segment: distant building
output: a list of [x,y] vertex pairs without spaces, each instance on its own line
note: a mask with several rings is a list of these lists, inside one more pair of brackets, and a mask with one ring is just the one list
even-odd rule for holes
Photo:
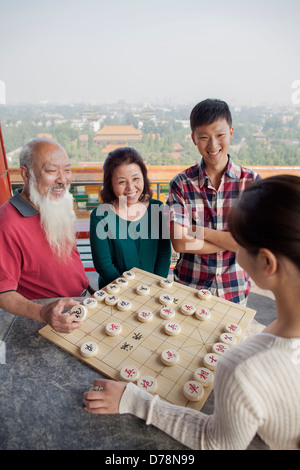
[[94,138],[95,144],[106,145],[113,144],[117,144],[121,146],[125,146],[134,143],[142,141],[142,132],[134,127],[133,125],[116,126],[114,125],[107,125],[97,132]]
[[253,134],[253,136],[254,140],[258,142],[267,143],[267,139],[268,140],[266,135],[262,132],[260,132]]
[[118,144],[110,144],[108,145],[101,150],[101,152],[105,153],[106,154],[107,154],[112,151],[120,147],[120,145]]
[[175,158],[180,158],[181,154],[182,154],[183,148],[179,143],[174,143],[173,145],[173,149],[172,156]]
[[38,135],[37,133],[37,138],[39,138],[52,139],[52,134],[46,133],[39,133]]
[[85,147],[88,148],[88,144],[89,142],[88,143],[89,138],[88,140],[88,135],[86,134],[81,134],[79,137],[79,139],[81,147]]

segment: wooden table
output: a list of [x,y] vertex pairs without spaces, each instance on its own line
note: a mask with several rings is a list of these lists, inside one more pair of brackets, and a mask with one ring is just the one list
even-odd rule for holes
[[[143,450],[150,452],[178,450],[186,454],[187,448],[153,426],[147,426],[145,422],[131,415],[92,415],[85,412],[82,406],[83,393],[90,388],[94,378],[102,376],[95,370],[39,335],[38,330],[45,325],[36,321],[20,317],[15,317],[0,309],[0,424],[0,449],[65,450],[104,450],[109,451],[122,450],[126,451]],[[213,392],[201,410],[209,414],[213,414]],[[256,436],[248,449],[268,449]],[[37,302],[42,303],[54,301],[50,299]]]

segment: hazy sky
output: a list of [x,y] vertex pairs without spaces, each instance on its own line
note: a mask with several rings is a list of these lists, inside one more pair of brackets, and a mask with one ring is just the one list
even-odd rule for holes
[[300,78],[300,0],[294,0],[205,0],[0,0],[0,80],[5,81],[7,105],[20,102],[33,103],[42,100],[63,103],[77,102],[96,103],[107,103],[122,100],[129,102],[152,102],[193,103],[207,97],[222,98],[232,104],[258,102],[280,103],[291,104],[292,83]]

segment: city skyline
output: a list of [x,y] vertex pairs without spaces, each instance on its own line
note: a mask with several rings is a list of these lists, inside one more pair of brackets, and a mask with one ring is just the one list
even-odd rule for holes
[[247,104],[273,104],[294,105],[300,102],[300,76],[299,55],[300,33],[298,22],[300,15],[300,4],[297,0],[275,1],[263,0],[246,3],[235,0],[224,2],[217,0],[209,5],[201,0],[172,0],[146,2],[114,0],[108,4],[101,0],[26,1],[12,0],[8,3],[0,0],[0,30],[1,58],[0,79],[6,86],[6,105],[24,103],[45,103],[68,104],[75,103],[104,104],[121,100],[131,103],[147,102],[179,104],[196,102],[207,97],[226,99],[230,105]]

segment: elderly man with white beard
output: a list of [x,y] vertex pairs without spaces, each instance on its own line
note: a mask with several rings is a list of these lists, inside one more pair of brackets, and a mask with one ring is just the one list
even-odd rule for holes
[[[64,310],[78,303],[71,298],[85,295],[87,289],[92,292],[75,243],[73,201],[69,188],[72,177],[70,160],[64,149],[56,142],[46,139],[35,139],[26,144],[20,154],[20,170],[24,183],[23,190],[18,190],[10,200],[0,207],[0,307],[13,314],[31,318],[49,324],[58,332],[69,333],[82,324],[74,321],[74,315],[63,315]],[[32,299],[60,298],[44,306],[32,301]]]

